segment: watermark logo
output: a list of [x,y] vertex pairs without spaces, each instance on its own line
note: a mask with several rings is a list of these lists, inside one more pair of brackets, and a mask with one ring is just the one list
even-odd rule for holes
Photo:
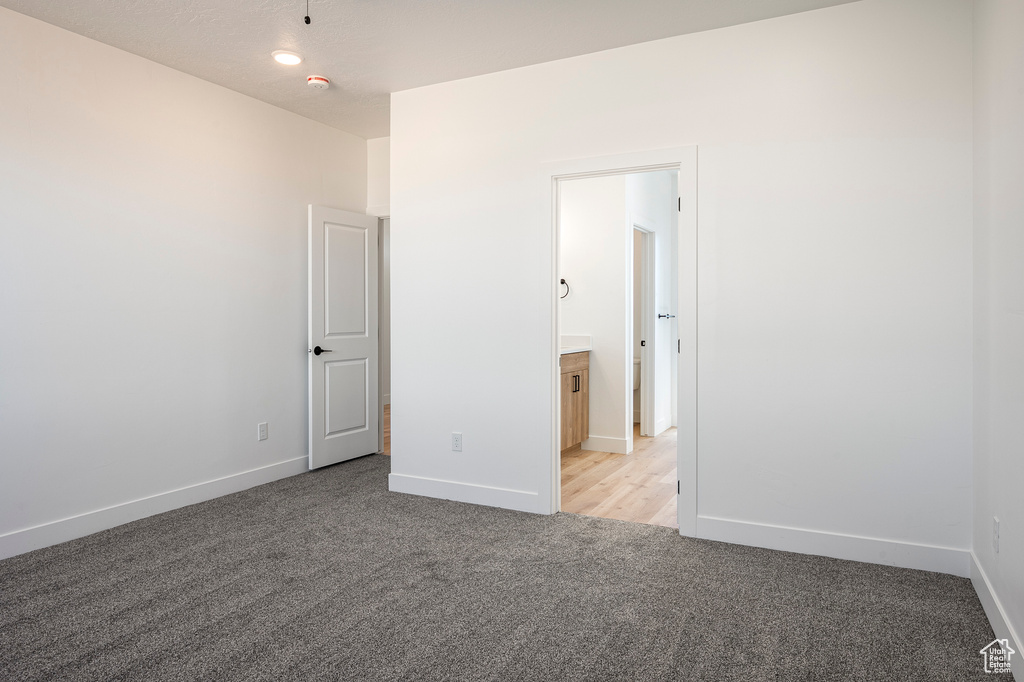
[[1011,673],[1011,656],[1016,652],[1010,647],[1007,639],[996,639],[983,648],[979,653],[983,655],[984,659],[984,671],[987,673]]

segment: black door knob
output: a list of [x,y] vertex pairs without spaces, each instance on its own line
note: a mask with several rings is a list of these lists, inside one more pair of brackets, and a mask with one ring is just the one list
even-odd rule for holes
[[322,354],[323,353],[328,353],[332,352],[332,351],[328,349],[324,349],[319,346],[315,346],[313,350],[313,354],[318,356]]

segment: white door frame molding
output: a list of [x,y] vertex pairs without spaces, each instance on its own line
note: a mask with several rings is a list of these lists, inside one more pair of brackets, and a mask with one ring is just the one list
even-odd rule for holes
[[551,228],[550,297],[550,314],[552,334],[550,340],[550,388],[552,411],[550,472],[545,478],[551,489],[539,491],[550,500],[550,512],[555,513],[561,509],[560,440],[560,416],[558,408],[560,335],[559,292],[559,183],[571,179],[663,170],[678,170],[679,176],[678,250],[676,255],[679,267],[678,304],[678,342],[679,354],[677,416],[678,433],[677,448],[677,475],[680,482],[677,509],[680,535],[696,536],[697,510],[697,163],[697,146],[686,146],[608,156],[568,160],[543,164],[541,177]]

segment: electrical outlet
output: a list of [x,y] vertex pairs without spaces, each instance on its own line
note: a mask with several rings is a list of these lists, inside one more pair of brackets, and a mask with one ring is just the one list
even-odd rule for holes
[[457,452],[462,452],[463,448],[463,434],[459,432],[453,432],[451,435],[452,451]]
[[268,440],[268,423],[264,422],[258,424],[258,441]]
[[995,555],[999,553],[1000,520],[996,517],[993,517],[993,525],[992,542]]

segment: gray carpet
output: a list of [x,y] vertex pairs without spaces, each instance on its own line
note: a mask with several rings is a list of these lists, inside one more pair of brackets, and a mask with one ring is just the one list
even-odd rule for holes
[[994,638],[969,581],[949,576],[680,538],[672,529],[564,514],[546,517],[386,492],[389,459],[376,455],[185,508],[0,562],[0,680],[668,680],[711,681],[986,680],[977,651]]

